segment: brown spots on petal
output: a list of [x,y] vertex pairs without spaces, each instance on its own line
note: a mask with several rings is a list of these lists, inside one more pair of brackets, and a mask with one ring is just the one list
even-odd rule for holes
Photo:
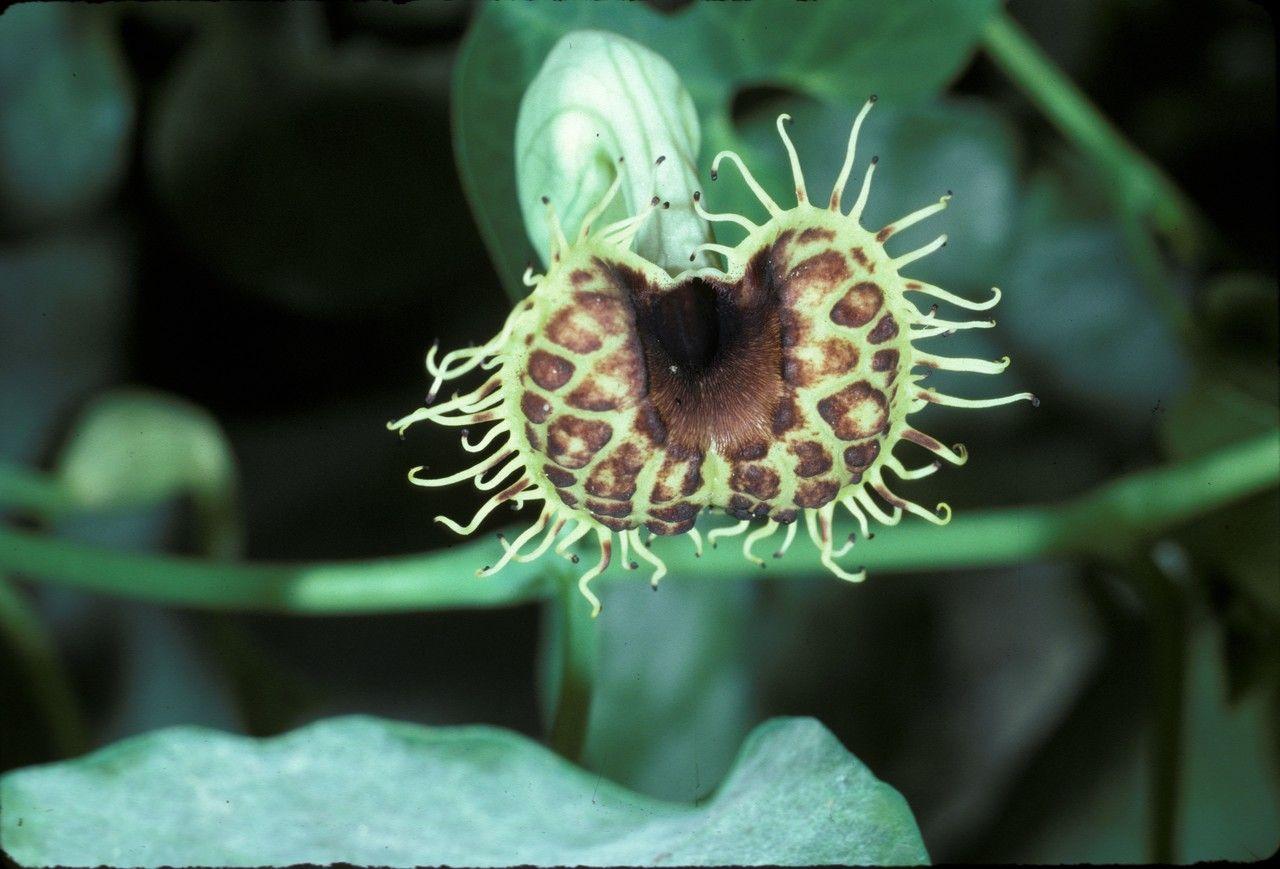
[[817,227],[811,227],[802,231],[798,237],[797,241],[801,244],[820,241],[829,242],[835,238],[835,232],[829,229]]
[[614,431],[608,423],[565,415],[556,418],[550,425],[547,435],[547,451],[549,456],[562,467],[576,469],[583,468],[610,439]]
[[533,392],[525,392],[521,399],[521,410],[529,421],[538,424],[544,423],[552,410],[550,402],[545,398]]
[[859,381],[818,402],[818,412],[841,440],[856,440],[877,434],[885,428],[888,418],[888,405],[885,395],[865,381]]
[[626,442],[594,466],[585,484],[588,493],[598,497],[619,500],[629,500],[636,492],[636,478],[645,465],[645,458],[637,445],[631,442]]
[[781,436],[798,424],[801,419],[801,413],[797,404],[794,393],[789,391],[780,398],[772,419],[771,430],[775,436]]
[[768,453],[769,444],[762,440],[748,441],[739,445],[727,454],[727,458],[733,461],[754,461],[762,458]]
[[696,518],[700,508],[691,502],[681,502],[669,506],[649,509],[649,516],[667,522],[679,522]]
[[[598,327],[590,314],[579,307],[571,305],[560,309],[549,320],[546,327],[546,335],[550,341],[573,352],[585,354],[598,350],[602,345]],[[591,274],[580,270],[573,275]]]
[[854,284],[835,305],[831,310],[830,319],[839,325],[851,328],[859,328],[872,320],[883,304],[884,298],[883,292],[877,284],[865,281]]
[[632,329],[632,318],[628,306],[617,296],[611,294],[582,291],[576,291],[572,296],[574,306],[593,321],[599,332],[605,336],[622,335]]
[[645,527],[656,535],[663,536],[672,536],[686,533],[694,527],[696,521],[693,517],[678,523],[666,523],[654,520],[645,523]]
[[784,525],[790,524],[796,521],[799,514],[797,510],[792,508],[775,511],[770,518],[774,521]]
[[879,344],[891,339],[897,335],[899,331],[898,325],[892,314],[886,314],[874,328],[868,337],[868,342],[872,344]]
[[797,489],[794,501],[799,507],[812,509],[821,507],[835,499],[839,491],[840,486],[837,482],[830,480],[817,480],[802,483]]
[[636,431],[647,437],[651,444],[655,446],[661,446],[666,443],[667,437],[666,429],[652,402],[646,399],[638,410],[634,426]]
[[668,451],[658,472],[651,493],[651,502],[662,503],[673,500],[678,497],[689,497],[702,486],[701,467],[704,458],[701,452],[688,452],[674,449]]
[[570,393],[565,400],[569,405],[578,409],[599,412],[604,412],[618,409],[621,397],[606,392],[599,381],[593,378],[589,378],[583,382]]
[[822,378],[847,373],[857,366],[859,355],[857,349],[852,343],[839,338],[829,338],[821,342],[794,348],[785,355],[783,366],[783,378],[790,384],[796,386],[812,386]]
[[828,472],[833,466],[833,458],[822,444],[812,441],[804,441],[791,446],[791,451],[798,459],[795,469],[797,476],[804,478],[812,477]]
[[578,500],[576,496],[571,491],[563,489],[556,489],[556,493],[562,502],[567,506],[571,507],[576,507]]
[[585,503],[585,508],[597,517],[604,516],[626,519],[631,515],[632,507],[631,502],[605,502],[588,499]]
[[595,276],[592,272],[584,269],[575,269],[570,276],[570,281],[575,288],[579,287],[583,284],[591,281]]
[[729,482],[730,488],[736,492],[748,494],[760,500],[767,500],[778,495],[780,488],[780,479],[778,473],[771,468],[760,464],[735,464],[732,470]]
[[614,531],[620,532],[629,530],[636,527],[637,523],[629,518],[615,518],[607,516],[594,516],[595,520],[600,524]]
[[869,272],[874,272],[874,266],[861,246],[856,246],[851,249],[850,254],[857,263]]
[[843,453],[843,458],[847,469],[859,475],[867,469],[878,457],[881,447],[878,441],[873,440],[865,443],[846,448]]
[[732,495],[726,508],[726,512],[730,515],[741,520],[746,520],[762,518],[768,515],[771,507],[767,504],[757,503],[742,495]]
[[573,375],[575,368],[574,364],[568,360],[540,349],[534,351],[528,362],[528,371],[530,376],[536,384],[549,391],[554,391],[565,385]]
[[881,372],[895,370],[899,364],[900,355],[898,350],[890,349],[876,351],[872,358],[872,371]]
[[526,423],[524,429],[525,436],[531,448],[537,451],[541,451],[542,447],[541,441],[537,433],[529,423]]
[[895,228],[892,224],[883,228],[877,233],[875,237],[878,242],[883,244],[894,232]]
[[848,261],[844,255],[834,250],[827,250],[800,261],[786,276],[781,287],[781,299],[784,305],[793,309],[798,309],[816,304],[850,276]]
[[544,464],[543,471],[548,480],[556,487],[561,488],[568,488],[572,486],[576,483],[576,479],[574,475],[564,470],[549,464]]

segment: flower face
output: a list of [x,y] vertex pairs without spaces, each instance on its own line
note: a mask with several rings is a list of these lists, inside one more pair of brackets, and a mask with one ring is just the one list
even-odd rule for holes
[[[1026,393],[990,400],[967,400],[939,394],[920,383],[932,369],[994,374],[1008,366],[1008,358],[996,362],[935,356],[915,343],[959,329],[990,327],[994,322],[939,320],[935,305],[922,313],[910,299],[914,293],[974,311],[992,308],[1000,294],[975,304],[900,274],[904,267],[944,245],[945,237],[895,259],[882,246],[891,235],[945,208],[949,196],[874,232],[859,225],[876,164],[873,157],[851,211],[840,206],[870,100],[855,120],[842,171],[828,200],[812,205],[782,115],[777,128],[790,157],[798,203],[785,211],[763,191],[735,153],[725,151],[712,163],[713,180],[723,159],[734,162],[770,217],[758,225],[738,215],[706,213],[696,192],[693,206],[704,219],[737,223],[749,233],[737,246],[699,245],[725,259],[724,269],[696,268],[673,276],[630,250],[633,238],[660,203],[656,198],[638,214],[594,231],[592,224],[608,207],[620,183],[618,179],[572,241],[566,238],[547,202],[552,243],[547,274],[525,276],[533,292],[515,308],[499,334],[482,347],[454,351],[437,360],[433,346],[426,365],[435,378],[426,406],[390,426],[401,431],[418,420],[468,427],[493,423],[479,443],[462,440],[465,450],[490,454],[468,470],[437,480],[409,476],[418,485],[439,486],[472,478],[482,491],[498,490],[466,526],[437,517],[460,534],[470,534],[490,511],[504,502],[542,501],[541,515],[482,575],[495,573],[511,560],[537,559],[550,548],[576,560],[569,547],[589,533],[596,536],[601,556],[578,583],[598,614],[600,603],[587,584],[609,565],[616,535],[624,566],[634,570],[629,551],[653,565],[655,584],[666,570],[641,535],[689,535],[702,547],[695,519],[706,508],[719,508],[740,521],[709,533],[708,539],[745,533],[743,555],[761,566],[753,546],[785,526],[779,557],[790,546],[802,521],[825,566],[841,578],[858,582],[866,573],[838,565],[853,539],[837,547],[831,530],[837,505],[850,512],[866,537],[870,519],[896,525],[905,511],[942,525],[951,517],[947,504],[929,510],[892,492],[885,474],[904,480],[931,475],[944,461],[963,465],[965,453],[913,428],[907,418],[928,403],[981,408],[1034,397]],[[478,368],[495,372],[477,389],[439,404],[432,402],[442,384]],[[934,454],[933,461],[908,469],[892,452],[903,440]]]

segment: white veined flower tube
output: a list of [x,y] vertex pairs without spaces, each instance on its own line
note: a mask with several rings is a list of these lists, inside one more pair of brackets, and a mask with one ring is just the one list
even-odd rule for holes
[[[664,203],[639,230],[634,251],[673,274],[691,267],[689,252],[711,238],[709,224],[694,212],[693,194],[698,188],[695,164],[700,144],[700,129],[694,105],[674,68],[665,59],[632,40],[604,31],[582,30],[566,34],[553,48],[522,99],[516,129],[516,177],[520,205],[532,246],[543,255],[552,248],[543,198],[547,196],[570,240],[619,174],[622,179],[620,193],[596,222],[603,226],[638,213],[655,198]],[[708,264],[704,258],[691,265]]]

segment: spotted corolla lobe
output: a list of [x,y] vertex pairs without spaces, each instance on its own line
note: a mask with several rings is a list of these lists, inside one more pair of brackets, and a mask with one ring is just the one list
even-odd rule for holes
[[[786,526],[780,557],[791,544],[801,518],[826,567],[844,579],[860,580],[865,572],[846,570],[835,561],[851,546],[834,547],[835,506],[844,506],[867,537],[869,517],[895,525],[906,511],[941,524],[950,517],[946,504],[932,512],[890,491],[885,471],[907,480],[938,470],[940,461],[909,470],[892,453],[904,439],[955,465],[966,460],[962,446],[951,449],[908,425],[907,416],[929,403],[978,408],[1032,397],[1027,394],[978,401],[945,397],[920,383],[935,368],[996,374],[1009,363],[933,356],[912,342],[987,323],[944,321],[907,300],[913,292],[972,310],[988,310],[1000,296],[976,304],[899,274],[902,267],[942,246],[944,238],[894,258],[883,247],[890,236],[943,209],[949,196],[874,232],[859,225],[876,161],[868,168],[857,201],[847,214],[840,204],[869,102],[857,117],[839,179],[825,209],[810,204],[796,155],[780,117],[778,129],[791,161],[798,204],[784,211],[759,186],[735,153],[716,156],[734,162],[770,217],[760,225],[737,215],[708,215],[696,193],[693,208],[707,220],[735,222],[748,232],[736,246],[700,245],[724,258],[725,267],[692,269],[673,276],[628,249],[658,199],[637,215],[594,232],[591,223],[603,213],[619,187],[620,175],[571,243],[548,208],[552,241],[547,274],[524,276],[533,293],[515,308],[499,335],[481,347],[428,356],[427,367],[435,378],[427,405],[391,426],[401,430],[421,418],[451,426],[495,422],[479,443],[462,442],[473,453],[503,440],[489,456],[465,472],[432,481],[410,476],[420,486],[442,485],[470,478],[483,490],[498,489],[465,528],[441,516],[438,520],[469,534],[498,503],[544,501],[540,517],[483,574],[493,574],[511,560],[537,559],[550,547],[569,558],[574,542],[594,532],[601,556],[578,584],[597,612],[600,603],[587,584],[608,566],[617,534],[624,567],[633,568],[628,550],[653,565],[655,584],[666,568],[641,535],[689,534],[701,549],[695,521],[704,509],[719,508],[739,522],[710,532],[708,539],[747,532],[742,551],[754,564],[753,544]],[[443,383],[477,368],[497,371],[475,391],[432,407],[430,401]]]

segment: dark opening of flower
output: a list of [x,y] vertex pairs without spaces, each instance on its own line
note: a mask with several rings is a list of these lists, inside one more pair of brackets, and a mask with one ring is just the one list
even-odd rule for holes
[[[546,275],[525,274],[531,295],[515,307],[500,333],[484,345],[426,357],[433,382],[426,406],[389,426],[401,431],[420,419],[460,427],[493,424],[478,443],[462,439],[468,452],[492,452],[473,467],[438,480],[409,475],[418,486],[440,486],[471,479],[480,490],[495,492],[466,526],[437,517],[460,534],[469,534],[500,503],[542,501],[541,515],[482,575],[493,575],[512,560],[535,560],[552,547],[564,557],[583,536],[595,534],[600,555],[578,584],[597,613],[600,603],[588,584],[608,566],[616,534],[624,567],[631,567],[630,549],[653,566],[655,584],[667,570],[642,536],[688,534],[699,549],[703,543],[694,523],[703,508],[718,507],[740,521],[708,533],[708,539],[744,534],[743,554],[759,565],[754,545],[785,527],[778,557],[790,547],[801,521],[833,574],[855,582],[865,575],[836,563],[854,544],[834,541],[832,529],[836,506],[849,511],[867,537],[870,519],[895,525],[906,511],[941,525],[951,517],[947,504],[928,510],[889,489],[886,471],[903,481],[928,476],[946,462],[963,465],[966,454],[912,428],[907,417],[929,403],[980,408],[1035,398],[1027,393],[980,401],[943,395],[920,383],[931,369],[993,374],[1005,370],[1008,358],[995,362],[934,356],[916,342],[962,329],[991,327],[991,320],[951,321],[938,318],[935,305],[922,313],[907,297],[912,293],[974,311],[991,309],[1000,295],[975,303],[901,274],[903,268],[943,246],[945,236],[895,259],[882,247],[890,236],[944,209],[950,195],[872,233],[859,225],[876,165],[870,162],[853,208],[845,214],[840,203],[854,163],[858,132],[873,102],[869,100],[855,120],[840,175],[824,208],[811,205],[796,152],[779,117],[777,129],[790,158],[798,204],[785,211],[765,193],[736,154],[724,151],[712,164],[714,174],[724,158],[734,162],[770,217],[761,225],[735,214],[708,214],[695,194],[692,207],[706,220],[736,223],[748,233],[735,247],[707,243],[697,248],[723,255],[726,267],[689,270],[674,277],[630,250],[631,241],[660,202],[596,231],[592,226],[618,191],[621,175],[570,242],[548,204],[552,246]],[[440,386],[477,369],[494,372],[477,389],[435,405]],[[932,453],[938,459],[910,469],[892,452],[903,440]]]

